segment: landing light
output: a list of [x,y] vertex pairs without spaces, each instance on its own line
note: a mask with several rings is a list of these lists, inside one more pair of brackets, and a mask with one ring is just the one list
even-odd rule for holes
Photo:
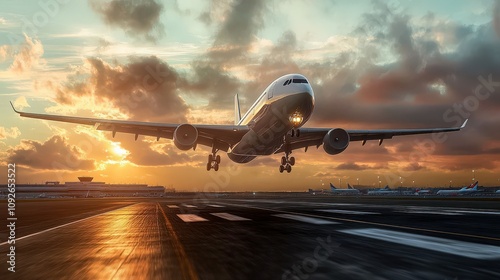
[[294,114],[290,116],[290,121],[294,127],[296,127],[300,125],[302,123],[303,119],[302,115],[301,114],[296,112],[295,114],[294,112]]

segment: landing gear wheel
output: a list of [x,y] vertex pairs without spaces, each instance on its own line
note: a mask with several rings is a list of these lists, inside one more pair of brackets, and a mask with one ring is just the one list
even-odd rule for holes
[[279,169],[280,173],[283,173],[284,170],[284,166],[282,165],[280,165]]
[[219,164],[217,163],[215,163],[213,167],[215,171],[218,171],[219,169]]
[[208,157],[208,161],[210,164],[213,160],[213,158],[212,154],[209,154]]
[[300,131],[301,130],[297,129],[295,135],[296,133],[296,137],[300,137]]
[[291,169],[291,165],[287,164],[289,165],[286,165],[286,169],[287,173],[290,173],[292,168]]
[[215,158],[215,163],[216,161],[217,165],[221,162],[221,158],[220,155],[217,155]]
[[289,163],[291,166],[295,165],[295,159],[296,158],[292,157],[289,159]]
[[287,161],[287,158],[283,156],[281,159],[281,165],[284,165],[282,166],[286,165]]
[[212,166],[211,167],[211,162],[208,162],[207,165],[207,171],[210,171]]
[[209,154],[208,156],[207,171],[210,171],[211,169],[215,169],[213,170],[218,171],[220,162],[221,162],[221,158],[220,155],[217,155],[218,149],[217,149],[214,147],[212,147],[212,154]]

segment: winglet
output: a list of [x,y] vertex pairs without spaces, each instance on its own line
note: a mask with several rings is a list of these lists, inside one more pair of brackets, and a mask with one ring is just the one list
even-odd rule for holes
[[466,125],[468,121],[468,119],[466,119],[460,128],[461,129],[465,128]]
[[10,101],[9,101],[11,105],[11,106],[16,113],[21,114],[19,113],[22,113],[17,110],[15,108],[12,102]]

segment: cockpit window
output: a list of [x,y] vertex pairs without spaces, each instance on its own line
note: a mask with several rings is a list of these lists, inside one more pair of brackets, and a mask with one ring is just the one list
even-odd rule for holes
[[308,81],[305,79],[293,79],[293,83],[306,83],[307,85]]
[[286,86],[289,80],[286,80],[283,84],[283,86]]

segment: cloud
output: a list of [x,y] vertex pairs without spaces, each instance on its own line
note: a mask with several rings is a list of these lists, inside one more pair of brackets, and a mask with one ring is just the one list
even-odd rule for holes
[[493,26],[496,33],[499,38],[500,38],[500,0],[496,0],[494,1],[493,16]]
[[28,103],[25,96],[21,96],[17,98],[16,98],[14,102],[13,103],[14,107],[18,110],[21,110],[25,108],[31,107]]
[[87,72],[78,72],[68,77],[67,81],[57,89],[56,101],[68,105],[74,105],[81,97],[90,97],[96,105],[104,103],[110,103],[133,119],[155,121],[185,122],[188,107],[179,95],[179,91],[185,84],[184,79],[171,67],[165,62],[154,56],[148,57],[130,57],[129,63],[112,65],[99,58],[86,58]]
[[58,170],[93,170],[95,167],[95,162],[92,160],[85,159],[85,154],[81,149],[68,143],[66,138],[56,135],[42,143],[41,142],[30,140],[22,140],[20,145],[7,150],[9,162],[14,162],[17,164],[27,166],[35,169]]
[[14,139],[18,137],[21,133],[19,129],[20,128],[14,127],[9,128],[1,127],[0,128],[0,140],[6,139],[8,138],[12,138]]
[[160,20],[160,16],[163,10],[163,5],[154,0],[113,0],[106,2],[95,0],[89,0],[89,4],[94,11],[100,15],[104,22],[112,26],[115,26],[123,29],[128,35],[139,38],[143,38],[150,41],[155,42],[164,35],[164,27]]
[[18,48],[13,57],[13,61],[11,67],[10,65],[10,70],[17,74],[21,74],[31,70],[31,69],[36,67],[43,61],[41,58],[44,53],[44,49],[42,44],[40,40],[30,38],[30,37],[25,34],[24,35],[25,42]]
[[387,167],[385,166],[380,164],[376,165],[360,164],[359,164],[352,162],[346,162],[340,164],[336,167],[334,168],[337,170],[352,170],[357,171],[375,169],[382,169]]
[[2,62],[6,60],[10,55],[10,46],[6,45],[2,45],[1,47],[0,45],[0,62]]

